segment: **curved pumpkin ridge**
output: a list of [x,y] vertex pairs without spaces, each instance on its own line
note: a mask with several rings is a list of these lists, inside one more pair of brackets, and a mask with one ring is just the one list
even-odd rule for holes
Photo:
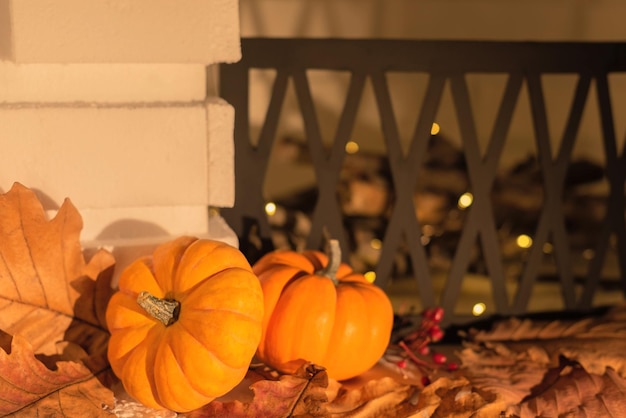
[[260,340],[261,333],[260,326],[260,320],[255,321],[246,316],[230,311],[196,311],[188,312],[184,318],[179,318],[178,325],[182,327],[219,360],[230,368],[237,369],[244,367],[248,367]]
[[149,258],[145,257],[136,260],[124,269],[120,276],[118,285],[120,290],[128,295],[136,298],[139,293],[146,291],[157,297],[161,298],[165,297],[163,289],[160,286],[153,274],[152,265]]
[[341,268],[337,271],[344,274],[339,275],[338,273],[337,277],[340,283],[355,283],[362,284],[367,286],[371,286],[373,284],[367,280],[363,274],[357,273],[350,271],[346,273],[345,270]]
[[[302,255],[307,258],[314,267],[313,268],[312,272],[316,272],[321,270],[325,268],[329,261],[328,257],[325,253],[318,251],[310,250],[302,252]],[[340,279],[341,278],[353,274],[353,269],[348,264],[341,262],[335,274],[336,278]]]
[[337,271],[336,276],[340,281],[345,281],[352,280],[348,278],[350,278],[354,276],[358,276],[362,277],[365,282],[370,283],[363,277],[362,273],[361,275],[354,273],[353,269],[347,264],[343,263],[341,263]]
[[[387,308],[388,299],[381,300],[380,295],[371,286],[354,283],[338,286],[337,301],[337,306],[343,309],[338,309],[332,337],[322,364],[327,367],[329,375],[338,380],[345,380],[356,376],[368,370],[375,365],[383,354],[388,344],[388,340],[380,337],[390,335],[393,321],[393,313],[390,303]],[[355,312],[365,312],[368,314],[356,316]],[[353,309],[344,309],[349,306]]]
[[[195,336],[181,324],[181,328],[176,331],[176,338],[171,338],[168,343],[183,373],[191,386],[199,393],[209,398],[215,398],[223,395],[243,380],[249,365],[249,361],[242,366],[233,367],[222,361]],[[231,370],[225,371],[224,366]]]
[[156,327],[152,327],[149,333],[143,344],[138,345],[130,354],[122,371],[121,377],[126,391],[134,398],[146,406],[156,409],[161,409],[168,406],[162,404],[158,397],[154,383],[154,371],[153,367],[156,349],[159,345],[155,342],[159,340],[162,331]]
[[[203,359],[194,352],[185,350],[193,350],[193,346],[178,348],[176,339],[180,336],[178,332],[174,333],[167,330],[158,345],[153,366],[156,391],[162,405],[169,409],[179,412],[187,412],[196,409],[212,400],[212,398],[202,395],[192,386],[186,372],[189,368],[187,363],[199,362]],[[208,374],[204,379],[211,379]],[[175,354],[174,347],[178,350]]]
[[[239,370],[242,366],[238,364],[235,365],[229,364],[228,359],[219,357],[216,353],[215,347],[209,342],[206,339],[202,334],[197,332],[198,326],[202,324],[202,321],[191,320],[187,320],[186,323],[181,323],[177,326],[186,333],[193,339],[194,343],[200,346],[204,349],[206,355],[223,365],[232,370]],[[248,367],[250,362],[248,361],[245,365],[246,369]],[[190,321],[194,323],[194,327],[189,325]],[[250,359],[253,357],[250,354]]]
[[265,354],[265,344],[267,331],[270,319],[272,318],[277,303],[282,294],[286,285],[293,279],[302,275],[302,271],[299,267],[295,267],[284,265],[276,267],[270,271],[260,273],[258,276],[261,286],[263,294],[264,315],[262,321],[262,328],[261,343],[258,348],[258,353],[262,358]]
[[[364,338],[364,330],[369,328],[369,315],[361,315],[356,319],[353,312],[368,312],[370,308],[360,293],[349,285],[337,286],[337,298],[335,320],[330,341],[325,350],[321,364],[326,367],[329,375],[338,380],[344,380],[350,374],[358,375],[365,357],[369,357],[368,352],[370,350],[368,338]],[[353,310],[344,309],[349,305]]]
[[238,267],[247,270],[252,271],[250,265],[245,257],[240,251],[229,245],[221,242],[208,240],[197,240],[188,247],[183,255],[173,281],[174,285],[173,290],[176,294],[181,294],[187,292],[203,280],[229,268]]
[[129,328],[136,328],[146,326],[150,326],[155,324],[155,319],[147,314],[137,303],[135,298],[131,295],[121,292],[116,292],[111,298],[106,313],[106,319],[107,327],[112,334],[114,331]]
[[120,376],[133,351],[139,345],[144,342],[152,326],[151,324],[146,326],[137,328],[125,328],[111,335],[107,349],[107,353],[109,360],[111,366],[116,375]]
[[[314,275],[310,275],[291,282],[284,289],[282,295],[276,305],[268,324],[264,342],[266,346],[265,357],[269,363],[286,372],[294,372],[293,367],[298,365],[292,361],[300,359],[321,364],[330,340],[335,317],[336,292],[334,283],[325,277]],[[278,353],[274,350],[266,349],[270,347],[281,347]]]
[[324,253],[319,251],[311,250],[306,250],[301,253],[304,257],[306,257],[313,266],[313,272],[318,271],[326,267],[328,263],[328,256]]
[[[224,270],[200,282],[193,288],[181,295],[179,299],[182,306],[180,314],[189,309],[202,311],[215,310],[221,310],[232,311],[250,318],[255,321],[260,322],[263,315],[262,305],[263,295],[258,278],[248,269],[244,269],[240,267],[233,267]],[[232,297],[233,294],[238,295],[245,295],[245,297]]]
[[167,297],[171,297],[167,294],[174,289],[173,280],[181,259],[188,246],[198,239],[190,236],[183,236],[160,245],[154,250],[152,258],[152,268],[155,279]]
[[322,266],[321,262],[314,257],[309,257],[303,253],[294,253],[293,251],[285,250],[278,250],[266,254],[253,265],[253,270],[257,276],[262,274],[268,270],[272,270],[278,266],[283,266],[294,267],[301,271],[312,273],[321,268]]

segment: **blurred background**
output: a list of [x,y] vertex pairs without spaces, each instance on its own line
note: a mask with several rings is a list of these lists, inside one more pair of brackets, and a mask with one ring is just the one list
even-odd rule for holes
[[[365,38],[439,40],[620,42],[626,40],[626,27],[619,19],[626,14],[626,3],[618,1],[580,0],[563,1],[462,0],[240,0],[241,37]],[[472,197],[450,85],[446,85],[432,130],[428,152],[423,161],[413,199],[436,293],[441,295]],[[356,124],[348,143],[337,192],[351,244],[350,261],[354,268],[375,280],[374,272],[395,194],[372,86],[368,80],[359,107]],[[538,162],[533,123],[527,89],[522,87],[497,171],[492,196],[509,294],[513,295],[530,248],[545,197],[544,182]],[[315,175],[304,135],[303,122],[293,85],[288,86],[264,184],[267,216],[273,228],[272,243],[278,248],[304,249],[317,192]],[[572,257],[577,296],[583,289],[584,278],[593,256],[599,227],[603,225],[609,184],[604,172],[605,159],[595,87],[593,81],[587,98],[564,186],[563,206]],[[347,72],[310,70],[307,75],[322,136],[328,148],[331,143],[345,99],[350,76]],[[427,73],[387,73],[387,80],[403,148],[408,149],[428,80]],[[466,76],[479,144],[485,151],[507,80],[507,74],[471,74]],[[578,74],[544,74],[541,80],[547,109],[548,127],[553,157],[558,151],[578,79]],[[492,313],[494,303],[485,263],[477,244],[454,311],[461,316],[479,316]],[[547,241],[543,246],[544,260],[527,309],[531,311],[559,310],[564,308],[552,245]],[[411,263],[405,250],[399,247],[388,291],[398,312],[422,310]],[[250,138],[254,144],[264,120],[276,71],[252,69],[250,73]],[[614,238],[602,271],[602,285],[593,301],[594,306],[612,305],[624,299]],[[626,94],[612,94],[619,154],[623,148],[626,118]],[[609,74],[611,92],[626,91],[626,74]]]

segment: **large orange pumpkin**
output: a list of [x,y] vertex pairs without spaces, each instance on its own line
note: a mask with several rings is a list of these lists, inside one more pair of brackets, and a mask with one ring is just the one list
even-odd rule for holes
[[320,251],[276,251],[268,253],[253,265],[253,270],[259,278],[264,295],[265,311],[263,322],[263,331],[257,355],[263,362],[284,372],[291,373],[305,362],[312,362],[325,367],[330,377],[339,380],[352,378],[368,370],[380,359],[389,343],[393,322],[393,309],[388,297],[380,288],[368,282],[362,274],[355,273],[349,265],[340,262],[340,249],[337,240],[330,240],[330,258]]
[[106,318],[111,335],[108,348],[108,357],[113,370],[121,380],[127,392],[146,406],[183,412],[198,408],[229,391],[243,380],[260,340],[263,309],[263,295],[258,281],[245,257],[238,249],[220,242],[189,237],[182,237],[158,246],[150,257],[138,259],[122,272],[119,282],[119,291],[114,294],[107,307]]

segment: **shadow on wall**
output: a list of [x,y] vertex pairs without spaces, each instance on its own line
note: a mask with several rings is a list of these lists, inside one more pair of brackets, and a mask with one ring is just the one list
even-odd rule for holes
[[45,211],[58,211],[60,207],[58,203],[51,197],[39,189],[31,189],[35,194],[39,200],[42,206]]
[[151,255],[155,248],[161,243],[167,240],[169,233],[163,228],[157,224],[136,219],[120,219],[106,226],[97,236],[95,242],[106,249],[111,252],[115,260],[115,269],[112,281],[112,286],[117,287],[120,275],[125,268],[136,260],[143,257]]
[[[155,247],[169,238],[170,234],[163,228],[157,224],[136,219],[120,219],[109,224],[99,233],[93,241],[82,242],[84,258],[87,262],[99,248],[104,248],[112,254],[115,260],[115,271],[112,284],[117,285],[118,277],[124,268],[138,258],[151,254]],[[50,196],[39,189],[31,188],[39,201],[43,210],[47,215],[48,220],[53,219],[61,206]],[[0,188],[0,194],[6,193],[5,189]]]
[[8,60],[13,58],[13,41],[12,37],[10,11],[10,6],[8,1],[0,1],[0,61],[4,60]]
[[146,238],[152,238],[168,236],[169,235],[168,231],[155,223],[134,219],[120,219],[106,226],[96,237],[97,240],[107,241],[121,239],[130,239],[139,237]]

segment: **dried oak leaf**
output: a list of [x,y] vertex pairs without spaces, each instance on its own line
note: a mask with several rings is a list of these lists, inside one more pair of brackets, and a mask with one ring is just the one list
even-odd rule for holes
[[550,360],[546,352],[539,347],[532,346],[523,351],[512,350],[503,344],[489,342],[482,344],[468,344],[458,355],[462,365],[462,371],[472,385],[473,390],[477,391],[488,402],[476,409],[476,417],[486,417],[497,416],[509,406],[517,404],[530,394],[533,388],[540,383],[550,364]]
[[226,417],[233,418],[250,418],[259,417],[272,418],[295,417],[323,417],[328,416],[325,406],[327,402],[326,389],[328,385],[328,379],[325,369],[312,364],[303,365],[294,375],[282,375],[275,380],[261,377],[252,369],[244,381],[255,381],[248,387],[253,393],[253,397],[249,401],[233,400],[216,400],[197,410],[190,412],[186,416],[190,418]]
[[604,316],[598,317],[591,317],[576,321],[532,321],[528,319],[523,320],[516,318],[498,322],[491,331],[470,332],[470,337],[472,341],[480,343],[495,343],[504,344],[512,350],[519,352],[524,351],[531,347],[541,347],[548,355],[552,362],[552,366],[557,366],[560,355],[578,362],[590,373],[603,374],[610,367],[619,373],[621,377],[626,377],[626,316],[626,305],[621,305],[614,308]]
[[442,377],[436,380],[426,387],[420,392],[417,400],[416,411],[411,417],[456,418],[491,418],[499,416],[499,409],[487,409],[490,405],[490,397],[475,389],[469,381],[464,377]]
[[80,363],[72,361],[60,361],[56,363],[56,370],[51,370],[35,357],[30,344],[17,334],[12,340],[11,353],[7,354],[4,350],[0,350],[0,416],[60,416],[75,417],[82,416],[103,417],[112,415],[105,410],[113,406],[113,393],[104,387],[87,367]]
[[621,377],[613,370],[609,368],[601,375],[590,374],[577,363],[562,359],[561,363],[558,367],[550,369],[543,380],[524,401],[517,405],[509,407],[506,411],[506,417],[527,418],[550,417],[588,418],[597,417],[626,417],[626,380]]
[[[110,284],[113,261],[111,254],[100,250],[86,264],[78,236],[82,228],[82,217],[67,198],[53,219],[49,220],[40,202],[33,191],[16,182],[8,193],[0,195],[0,331],[0,346],[6,353],[12,352],[7,358],[28,358],[28,353],[34,352],[49,368],[60,367],[59,359],[79,362],[90,369],[90,373],[104,380],[109,372],[106,356],[106,350],[109,334],[106,329],[104,315],[107,303],[112,291]],[[7,394],[14,384],[28,391],[28,380],[10,383],[0,378],[0,399],[14,404],[15,410],[20,410],[28,405],[14,402]],[[38,394],[39,403],[44,402],[45,396],[56,396],[60,388],[55,386],[48,395]],[[0,377],[10,372],[10,363],[4,362],[0,370]],[[67,342],[64,356],[59,353],[59,344],[63,341]],[[19,342],[23,339],[28,342],[29,348],[26,354],[21,353],[25,346]],[[33,363],[28,361],[18,361],[26,371]],[[62,393],[69,393],[69,382]],[[76,383],[85,380],[82,376]]]
[[416,411],[416,397],[419,391],[417,386],[404,383],[390,376],[369,380],[363,384],[353,387],[334,381],[329,386],[329,402],[326,408],[330,417],[378,417],[382,418],[387,417],[393,418],[397,417],[408,416]]

